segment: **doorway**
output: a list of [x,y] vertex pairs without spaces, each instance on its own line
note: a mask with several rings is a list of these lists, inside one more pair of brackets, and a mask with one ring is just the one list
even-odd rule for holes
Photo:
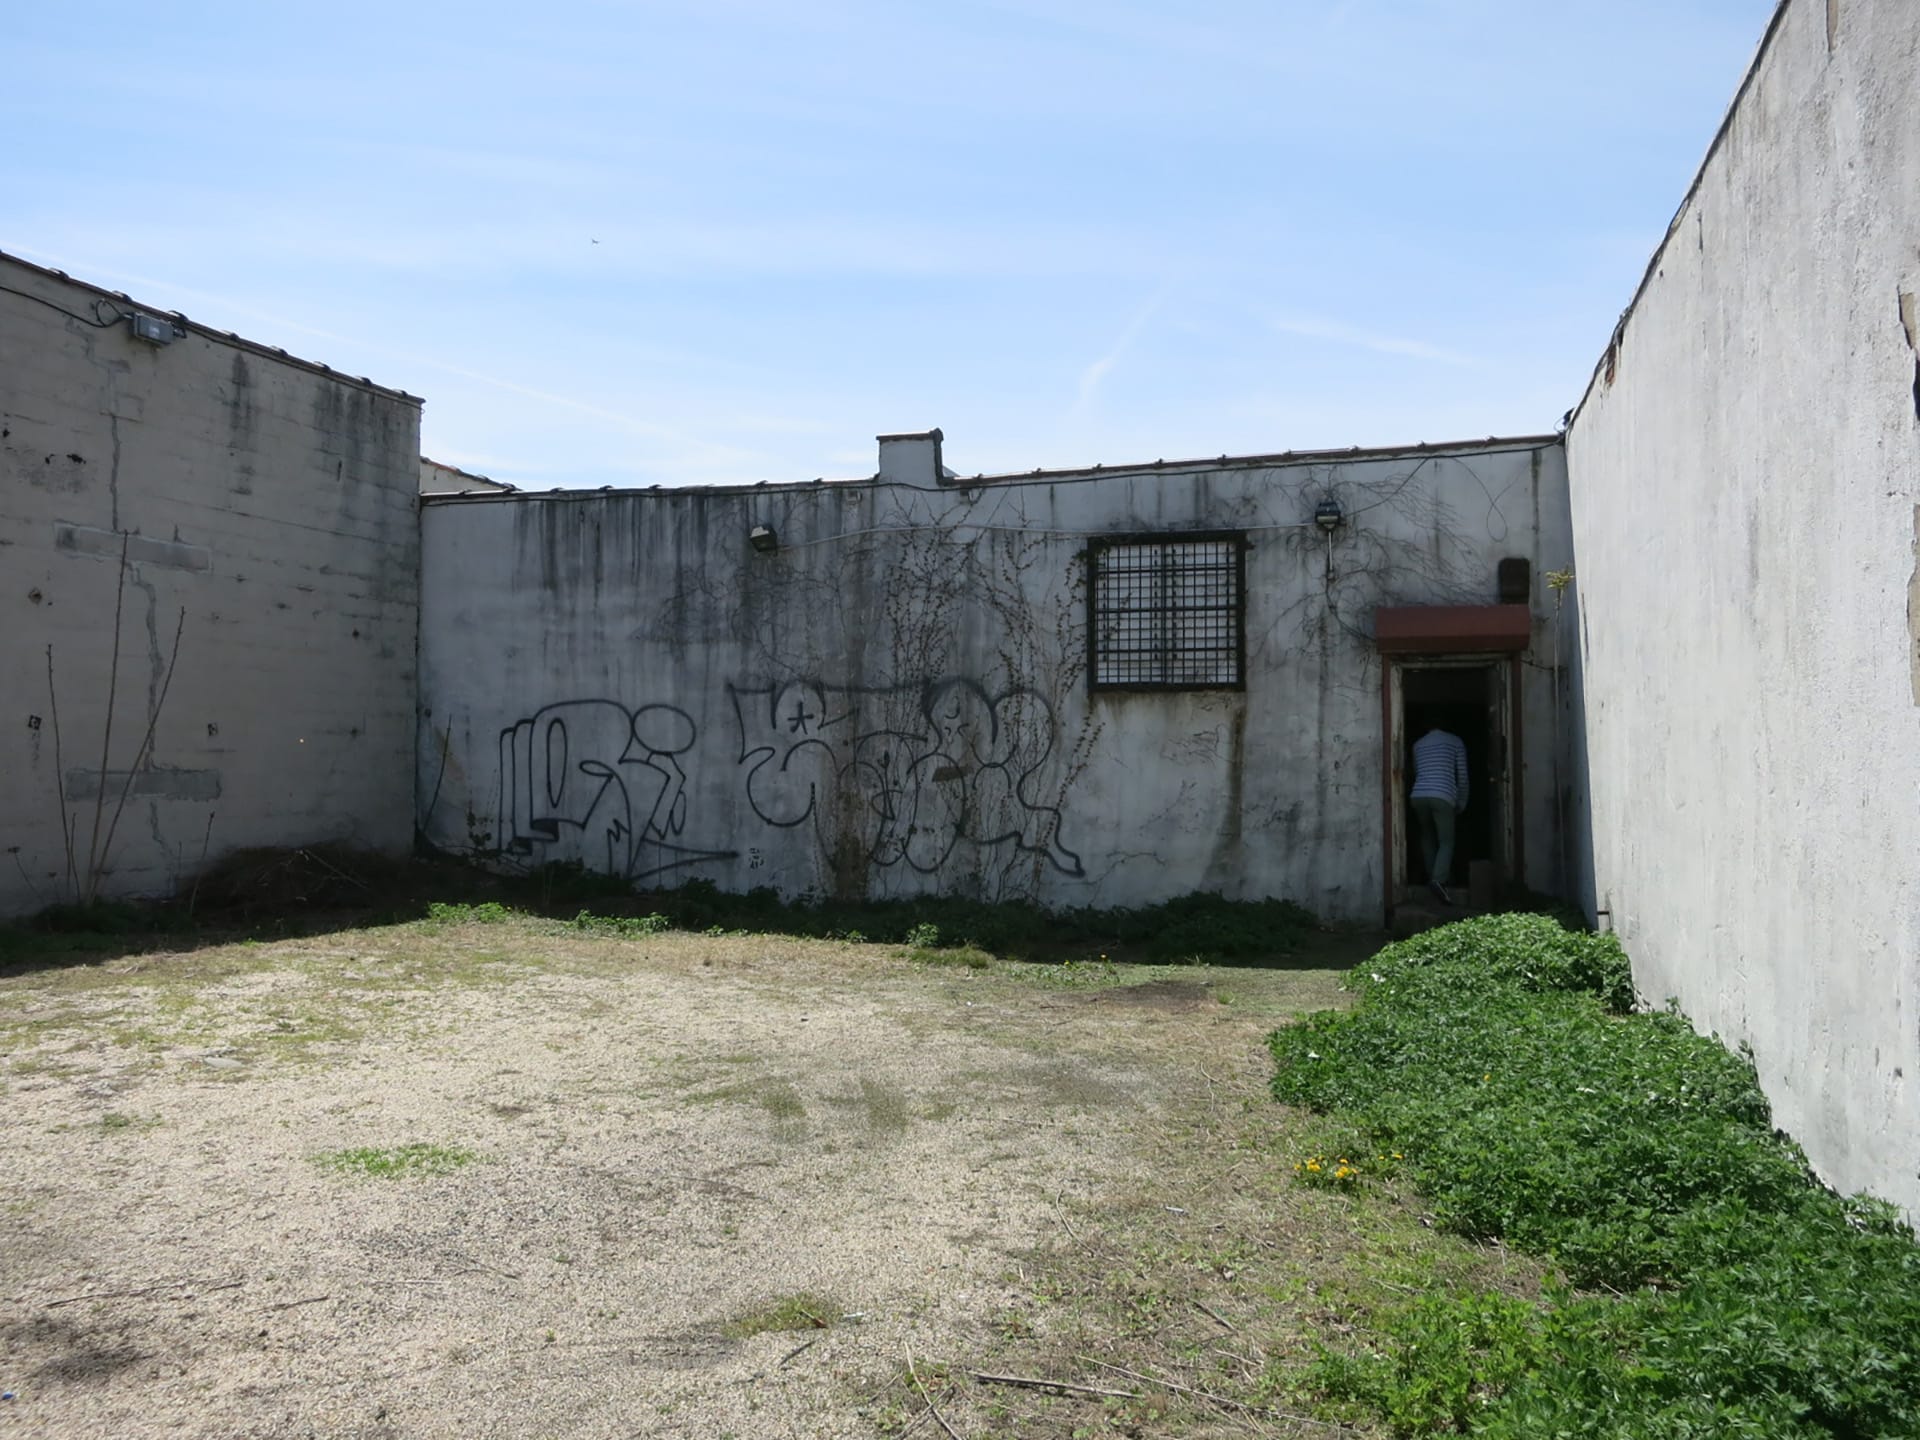
[[1432,727],[1458,735],[1466,749],[1469,778],[1467,807],[1457,821],[1455,855],[1448,888],[1461,896],[1476,894],[1486,901],[1523,881],[1517,820],[1518,786],[1510,760],[1515,750],[1517,662],[1512,655],[1434,656],[1388,658],[1386,746],[1389,910],[1406,902],[1424,887],[1428,875],[1408,802],[1414,775],[1412,745]]

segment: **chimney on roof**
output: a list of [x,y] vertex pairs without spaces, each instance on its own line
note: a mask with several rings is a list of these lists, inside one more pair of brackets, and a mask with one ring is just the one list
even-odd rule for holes
[[884,434],[877,437],[879,452],[877,479],[882,483],[894,483],[930,488],[946,483],[947,474],[942,463],[943,432],[937,428],[925,432]]

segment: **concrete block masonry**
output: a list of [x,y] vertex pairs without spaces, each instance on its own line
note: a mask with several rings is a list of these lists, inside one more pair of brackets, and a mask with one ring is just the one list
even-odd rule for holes
[[[0,544],[6,556],[0,662],[16,707],[0,759],[0,915],[71,898],[73,884],[57,819],[77,830],[83,865],[96,808],[109,817],[127,796],[99,889],[104,896],[167,892],[210,851],[344,839],[400,854],[411,842],[418,570],[417,402],[196,330],[159,350],[129,338],[124,324],[96,325],[94,303],[123,304],[37,267],[0,256],[0,493]],[[148,761],[127,781],[163,688],[166,692]],[[112,693],[112,741],[102,786],[100,756]],[[113,669],[115,607],[121,609],[118,676]],[[48,695],[49,646],[56,694]]]
[[[1140,904],[1210,888],[1237,897],[1287,896],[1332,917],[1378,918],[1383,884],[1381,666],[1367,628],[1380,603],[1492,603],[1499,560],[1524,555],[1537,576],[1571,563],[1561,452],[1554,437],[1318,460],[1184,464],[940,483],[936,433],[884,438],[875,481],[730,490],[428,498],[423,507],[421,831],[437,848],[519,867],[566,861],[652,885],[704,878],[727,888],[867,897],[932,893],[1036,900],[1051,906]],[[1246,664],[1243,689],[1095,690],[1089,687],[1087,549],[1092,539],[1197,531],[1244,533]],[[1560,863],[1551,784],[1559,736],[1550,665],[1524,670],[1527,867],[1544,878]],[[1312,517],[1328,495],[1358,518],[1331,542]],[[772,550],[750,543],[756,526],[778,537]]]

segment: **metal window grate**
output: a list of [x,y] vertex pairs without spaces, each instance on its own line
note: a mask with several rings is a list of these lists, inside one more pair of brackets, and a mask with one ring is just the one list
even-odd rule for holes
[[1089,627],[1093,689],[1238,689],[1244,685],[1244,539],[1243,535],[1188,535],[1094,542],[1090,548]]

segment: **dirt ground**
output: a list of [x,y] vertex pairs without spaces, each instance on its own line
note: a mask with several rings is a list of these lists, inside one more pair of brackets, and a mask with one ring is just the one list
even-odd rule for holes
[[[518,918],[501,923],[415,924],[35,971],[0,980],[0,1069],[8,1121],[0,1166],[0,1435],[293,1437],[864,1436],[924,1428],[923,1383],[958,1427],[1011,1413],[955,1387],[1020,1336],[1038,1272],[1112,1206],[1139,1202],[1142,1172],[1180,1164],[1174,1117],[1262,1084],[1265,1032],[1295,1013],[1340,1002],[1337,970],[935,965],[895,948],[747,936],[603,938]],[[382,1175],[374,1152],[409,1146],[429,1173]]]

